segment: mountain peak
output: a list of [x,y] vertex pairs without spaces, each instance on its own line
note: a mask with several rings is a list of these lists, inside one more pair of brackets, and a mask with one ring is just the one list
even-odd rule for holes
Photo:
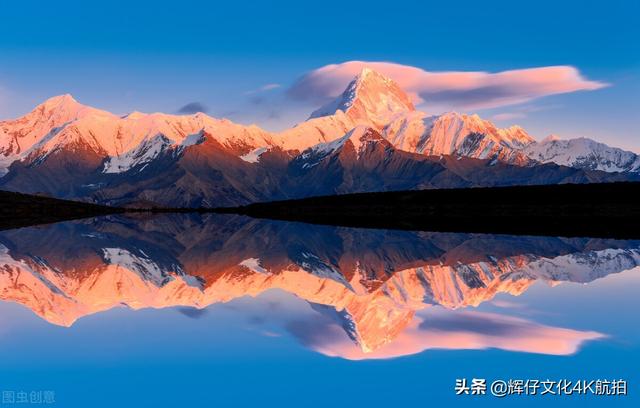
[[69,93],[64,93],[66,94],[62,94],[51,97],[44,101],[45,104],[50,103],[74,102],[77,103],[77,102],[73,96]]
[[387,84],[390,83],[394,83],[391,79],[376,71],[368,67],[363,67],[359,74],[355,77],[354,81],[356,82],[358,87],[367,86],[368,82],[370,84],[375,82],[379,82]]
[[55,96],[48,99],[39,105],[32,111],[23,117],[32,120],[44,122],[48,122],[53,127],[57,127],[71,121],[90,116],[100,116],[117,117],[106,111],[94,108],[80,103],[70,94],[66,93],[61,95]]
[[49,98],[35,108],[24,117],[32,120],[45,121],[50,121],[52,126],[56,127],[73,120],[79,119],[90,115],[109,116],[115,116],[110,113],[102,110],[96,109],[78,102],[72,95],[67,93]]
[[370,74],[375,72],[377,72],[366,66],[362,68],[360,73],[359,76],[362,77]]
[[66,110],[75,108],[82,105],[76,101],[72,95],[67,93],[68,94],[64,94],[52,97],[48,99],[38,106],[42,108],[47,111],[63,109]]
[[390,121],[393,116],[401,112],[414,111],[415,108],[409,97],[394,81],[378,72],[365,66],[361,71],[349,84],[345,90],[339,97],[315,111],[311,114],[310,118],[334,115],[338,111],[342,111],[357,124],[371,124],[380,128]]
[[146,115],[148,114],[135,110],[137,111],[133,111],[123,116],[123,118],[134,120],[142,119],[143,118],[149,115]]

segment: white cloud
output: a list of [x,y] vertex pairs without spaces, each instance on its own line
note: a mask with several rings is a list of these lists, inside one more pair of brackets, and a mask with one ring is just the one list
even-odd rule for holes
[[504,112],[506,113],[501,113],[493,115],[492,119],[499,121],[505,121],[514,119],[518,119],[526,117],[526,114],[522,112]]
[[344,63],[327,65],[307,73],[298,79],[287,91],[288,96],[297,100],[304,100],[315,103],[322,103],[339,95],[353,78],[366,66],[391,78],[410,95],[416,104],[424,104],[429,107],[437,107],[445,109],[486,109],[517,104],[533,100],[545,96],[587,90],[595,90],[608,86],[607,83],[587,79],[573,66],[551,66],[503,71],[498,73],[453,71],[439,72],[430,72],[417,67],[386,62],[348,61]]
[[523,105],[514,108],[509,111],[496,113],[492,117],[493,120],[500,121],[509,121],[515,119],[521,119],[527,117],[531,113],[553,109],[561,107],[561,105],[547,105],[537,106],[527,105]]

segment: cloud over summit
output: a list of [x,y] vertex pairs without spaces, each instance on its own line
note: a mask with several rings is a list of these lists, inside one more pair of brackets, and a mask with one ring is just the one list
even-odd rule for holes
[[344,63],[327,65],[304,74],[287,91],[287,95],[292,99],[316,103],[322,103],[339,95],[353,78],[366,66],[375,70],[391,78],[410,95],[414,103],[445,109],[485,109],[511,105],[525,102],[545,96],[587,90],[594,90],[606,87],[606,83],[587,79],[573,66],[552,66],[502,71],[495,73],[476,71],[454,71],[430,72],[417,67],[386,62],[348,61]]

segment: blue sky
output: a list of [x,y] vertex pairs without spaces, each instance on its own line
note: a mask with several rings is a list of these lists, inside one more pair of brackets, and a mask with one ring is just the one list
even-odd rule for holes
[[[428,71],[484,71],[489,73],[552,66],[574,66],[584,80],[609,84],[602,88],[537,97],[521,103],[489,108],[455,108],[495,120],[498,125],[520,124],[540,139],[552,132],[566,138],[584,136],[640,152],[637,127],[640,108],[640,29],[636,19],[640,12],[640,2],[632,1],[553,1],[529,3],[508,1],[406,2],[346,1],[182,2],[111,1],[98,4],[72,1],[44,2],[27,1],[2,2],[3,20],[0,26],[0,118],[18,117],[48,97],[70,92],[81,102],[118,113],[135,110],[176,113],[185,104],[200,102],[212,116],[223,116],[242,123],[254,122],[273,130],[303,119],[315,106],[309,101],[289,100],[287,90],[301,75],[324,66],[353,60],[394,62]],[[436,113],[440,107],[430,105],[428,100],[419,108]]]

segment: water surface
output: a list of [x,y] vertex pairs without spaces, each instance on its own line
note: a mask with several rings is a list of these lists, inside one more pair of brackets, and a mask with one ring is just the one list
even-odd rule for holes
[[[0,232],[0,390],[16,392],[53,391],[56,406],[304,406],[425,406],[436,403],[467,405],[637,406],[638,402],[638,354],[640,342],[637,313],[640,303],[640,241],[355,229],[215,215],[164,215],[138,218],[113,216]],[[568,380],[625,379],[628,384],[628,396],[508,396],[504,398],[454,394],[456,378]]]

